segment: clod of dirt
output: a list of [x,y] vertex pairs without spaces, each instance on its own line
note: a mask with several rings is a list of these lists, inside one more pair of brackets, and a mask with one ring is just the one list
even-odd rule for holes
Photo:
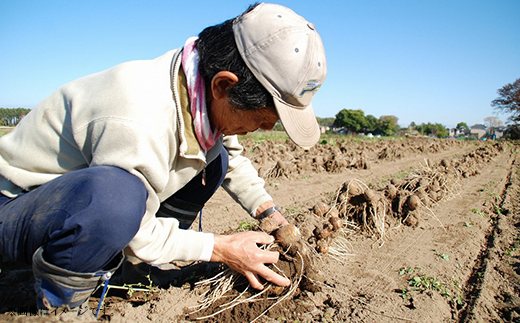
[[411,213],[404,219],[403,223],[406,225],[414,228],[417,227],[419,221],[416,215],[412,213]]
[[402,180],[401,180],[397,178],[392,178],[391,180],[391,184],[395,186],[395,187],[399,187],[402,183]]
[[438,192],[442,189],[441,188],[440,184],[436,181],[432,183],[431,187],[432,191]]

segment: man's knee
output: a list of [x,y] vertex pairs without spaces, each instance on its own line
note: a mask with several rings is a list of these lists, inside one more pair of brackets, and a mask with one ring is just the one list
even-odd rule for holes
[[91,170],[82,175],[80,180],[81,190],[90,196],[90,207],[89,216],[98,219],[93,221],[91,225],[95,226],[97,232],[104,232],[108,235],[106,239],[113,237],[119,241],[125,241],[129,242],[137,232],[146,209],[147,191],[143,183],[139,178],[120,168],[108,166],[98,166],[88,169]]

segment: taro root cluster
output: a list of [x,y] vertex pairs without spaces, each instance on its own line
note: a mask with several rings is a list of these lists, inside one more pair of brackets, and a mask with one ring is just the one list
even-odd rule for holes
[[[388,228],[398,226],[402,224],[413,227],[418,225],[421,214],[434,215],[430,207],[442,200],[454,196],[460,188],[462,178],[480,174],[480,169],[484,163],[490,162],[504,147],[500,144],[478,147],[474,150],[459,157],[448,160],[444,159],[435,164],[427,161],[417,169],[393,178],[388,182],[377,187],[370,187],[361,181],[356,179],[346,181],[338,188],[334,200],[329,204],[320,202],[313,206],[312,212],[322,219],[323,223],[316,227],[311,241],[318,252],[327,253],[330,242],[346,223],[350,229],[375,235],[383,242]],[[336,227],[332,223],[338,220],[342,223]]]
[[329,252],[329,247],[333,238],[335,238],[341,231],[344,226],[343,220],[339,217],[339,213],[335,207],[330,207],[324,203],[320,202],[314,206],[313,211],[315,214],[325,219],[321,224],[314,229],[313,234],[309,242],[313,243],[317,251],[325,254]]
[[440,140],[425,138],[410,138],[401,140],[365,140],[341,139],[328,142],[324,141],[308,150],[301,149],[289,140],[270,140],[264,141],[240,140],[244,148],[244,153],[253,163],[263,178],[267,180],[274,180],[278,178],[294,178],[319,172],[340,173],[350,169],[369,169],[372,164],[387,161],[397,160],[401,158],[415,156],[419,154],[434,153],[451,149],[461,149],[486,144],[481,142],[467,142],[456,140]]

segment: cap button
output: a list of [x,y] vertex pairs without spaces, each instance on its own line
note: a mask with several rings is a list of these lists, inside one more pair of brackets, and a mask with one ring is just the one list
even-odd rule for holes
[[315,30],[315,28],[314,24],[309,22],[307,25],[311,30]]

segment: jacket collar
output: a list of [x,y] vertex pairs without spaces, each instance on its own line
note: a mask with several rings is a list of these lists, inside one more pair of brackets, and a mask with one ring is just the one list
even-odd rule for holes
[[190,111],[187,88],[186,85],[186,77],[181,67],[182,49],[179,49],[174,55],[172,60],[170,78],[171,76],[171,87],[177,112],[179,143],[179,152],[181,156],[186,158],[206,160],[204,151],[203,151],[198,142],[193,127],[193,120]]

